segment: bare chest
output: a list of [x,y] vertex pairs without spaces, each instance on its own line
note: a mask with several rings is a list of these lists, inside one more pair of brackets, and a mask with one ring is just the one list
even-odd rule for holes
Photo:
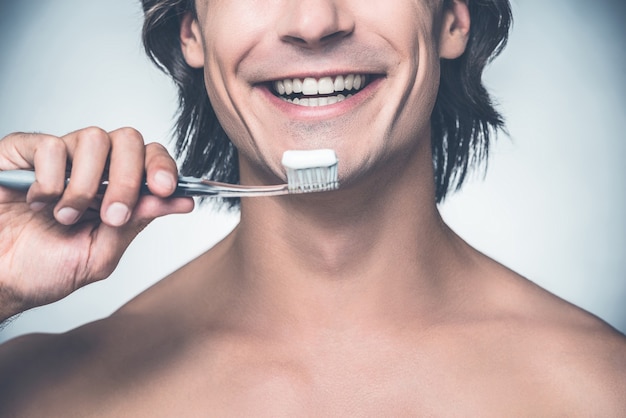
[[530,412],[541,404],[541,399],[527,387],[508,376],[487,370],[482,375],[469,370],[473,365],[435,363],[433,358],[367,356],[352,358],[348,355],[320,358],[318,364],[304,363],[287,356],[250,356],[243,352],[228,355],[220,354],[222,361],[194,356],[192,352],[182,358],[161,359],[162,363],[131,364],[125,366],[109,364],[82,368],[81,373],[55,382],[29,401],[27,410],[31,416],[256,416],[406,416],[504,416],[515,410]]

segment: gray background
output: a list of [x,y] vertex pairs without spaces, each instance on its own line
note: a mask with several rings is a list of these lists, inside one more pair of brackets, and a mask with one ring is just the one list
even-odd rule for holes
[[[463,191],[448,199],[441,207],[444,218],[470,244],[560,296],[596,314],[621,330],[626,332],[626,180],[624,118],[626,109],[624,3],[620,1],[558,0],[514,0],[515,24],[508,48],[487,72],[485,79],[507,120],[510,137],[501,137],[494,147],[487,176],[474,175]],[[146,60],[140,42],[141,13],[138,0],[0,0],[0,137],[13,131],[39,131],[60,135],[85,126],[96,125],[111,130],[121,126],[135,126],[148,140],[168,143],[176,102],[174,86]],[[130,298],[214,244],[237,223],[237,214],[218,213],[206,208],[189,215],[178,215],[155,221],[130,247],[115,273],[108,280],[86,287],[60,302],[24,313],[0,332],[0,341],[28,332],[61,332],[109,314]]]

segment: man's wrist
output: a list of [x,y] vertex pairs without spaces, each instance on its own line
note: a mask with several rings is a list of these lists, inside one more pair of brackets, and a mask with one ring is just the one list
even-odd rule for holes
[[0,285],[0,323],[6,326],[5,322],[6,322],[13,317],[26,310],[27,308],[23,307],[20,301],[13,292],[9,290],[4,286]]

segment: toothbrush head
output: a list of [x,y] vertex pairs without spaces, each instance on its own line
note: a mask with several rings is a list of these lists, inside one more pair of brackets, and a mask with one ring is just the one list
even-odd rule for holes
[[283,154],[282,163],[286,170],[289,193],[303,193],[329,191],[338,189],[339,185],[338,178],[338,160],[334,151],[329,149],[320,149],[318,150],[291,150],[287,151]]

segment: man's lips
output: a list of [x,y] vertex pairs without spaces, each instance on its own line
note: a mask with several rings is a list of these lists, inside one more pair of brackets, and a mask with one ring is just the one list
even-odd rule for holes
[[268,83],[269,90],[276,96],[287,102],[297,105],[307,107],[314,107],[325,106],[335,104],[353,96],[362,90],[373,80],[380,76],[368,74],[342,74],[342,75],[318,77],[288,78],[273,81]]

